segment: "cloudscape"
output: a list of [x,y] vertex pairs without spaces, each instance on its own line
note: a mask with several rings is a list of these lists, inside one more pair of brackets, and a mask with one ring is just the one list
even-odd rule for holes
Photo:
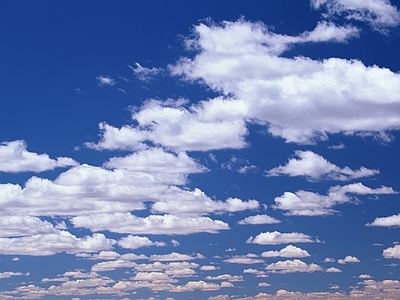
[[197,299],[218,300],[241,299],[396,299],[400,292],[400,182],[400,57],[400,1],[389,0],[181,1],[44,1],[6,1],[0,4],[1,71],[0,150],[0,299]]

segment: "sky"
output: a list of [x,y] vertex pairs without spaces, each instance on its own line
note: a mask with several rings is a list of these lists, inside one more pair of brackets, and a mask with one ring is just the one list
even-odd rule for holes
[[400,184],[399,180],[400,158],[400,0],[354,0],[154,1],[4,1],[0,6],[0,299],[200,299],[215,300],[397,298],[400,292]]

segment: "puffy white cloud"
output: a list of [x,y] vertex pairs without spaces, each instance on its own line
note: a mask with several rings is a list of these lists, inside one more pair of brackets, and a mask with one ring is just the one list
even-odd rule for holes
[[345,181],[365,177],[372,176],[379,173],[379,171],[362,167],[358,170],[353,170],[348,167],[341,168],[331,163],[321,156],[311,151],[295,151],[296,158],[291,158],[285,166],[280,166],[267,171],[267,176],[277,176],[281,175],[298,176],[303,176],[311,180],[316,180],[325,179]]
[[289,245],[284,248],[278,251],[267,251],[262,253],[261,256],[266,258],[271,257],[277,257],[296,258],[309,257],[310,255],[307,251],[300,248],[292,245]]
[[205,257],[198,253],[195,255],[191,255],[183,254],[175,252],[173,252],[169,254],[165,254],[157,255],[155,254],[150,256],[150,260],[157,261],[185,261],[197,259],[205,259],[203,258]]
[[400,259],[400,245],[396,245],[392,247],[390,247],[388,248],[383,250],[383,257],[386,258],[391,258]]
[[258,256],[254,254],[248,253],[250,254],[242,255],[237,255],[232,257],[228,259],[223,260],[223,261],[228,263],[243,264],[255,264],[262,263],[265,261],[262,259],[258,258]]
[[152,148],[139,151],[124,157],[115,157],[108,159],[110,160],[103,165],[108,168],[124,169],[137,172],[162,173],[162,174],[179,173],[184,175],[188,174],[199,173],[207,171],[207,168],[199,164],[191,158],[184,152],[176,154],[169,152],[167,152],[161,148]]
[[116,81],[109,76],[99,75],[101,76],[97,76],[96,79],[98,81],[98,85],[101,86],[112,86],[116,84]]
[[367,223],[366,226],[372,226],[391,227],[400,226],[400,212],[399,214],[386,217],[379,217],[375,219],[372,223]]
[[161,246],[165,246],[167,245],[163,242],[156,241],[156,242],[151,241],[148,237],[144,237],[138,236],[129,235],[125,237],[124,237],[117,242],[118,245],[123,248],[130,249],[137,249],[143,247],[156,246],[160,247]]
[[373,189],[369,187],[365,186],[361,183],[354,183],[343,186],[334,186],[329,189],[327,195],[321,195],[317,193],[300,190],[294,193],[290,192],[286,192],[281,196],[274,199],[275,203],[274,208],[288,211],[287,215],[316,216],[332,214],[336,212],[332,207],[338,204],[350,202],[352,199],[348,194],[370,195],[389,194],[395,194],[397,193],[390,187],[381,186],[383,187]]
[[17,140],[9,142],[0,142],[0,172],[18,173],[19,172],[42,172],[48,170],[52,170],[59,167],[66,167],[79,165],[76,161],[71,158],[63,157],[59,157],[55,159],[51,159],[47,154],[39,154],[27,151],[27,146],[24,140]]
[[29,276],[30,274],[29,272],[25,273],[17,272],[8,271],[4,272],[0,272],[0,279],[9,278],[15,276]]
[[101,262],[96,264],[92,266],[91,271],[94,272],[100,272],[111,271],[115,270],[119,268],[132,268],[136,266],[136,263],[132,261],[128,260],[121,259],[117,259],[117,260]]
[[321,271],[322,269],[321,267],[317,265],[312,263],[308,265],[302,261],[297,259],[293,260],[279,261],[278,262],[267,265],[265,269],[272,273],[277,273],[282,274],[298,272],[309,272],[309,273],[317,271]]
[[357,257],[353,256],[347,256],[343,259],[338,259],[338,263],[340,264],[353,263],[359,263],[360,261]]
[[319,242],[318,240],[314,240],[311,236],[301,233],[294,232],[290,233],[283,233],[276,231],[272,232],[265,232],[261,233],[255,237],[250,237],[247,241],[247,243],[251,243],[263,245],[275,245],[279,244],[300,243],[312,243]]
[[209,265],[203,265],[205,266],[201,266],[200,269],[200,270],[205,271],[213,271],[219,269],[215,266]]
[[400,12],[395,6],[391,4],[389,0],[311,0],[312,7],[319,9],[324,6],[330,16],[336,15],[344,15],[346,19],[361,21],[369,23],[371,27],[378,31],[385,32],[385,27],[394,27],[400,25]]
[[208,283],[204,281],[200,280],[201,281],[190,281],[184,285],[175,286],[174,288],[169,291],[174,292],[187,292],[196,290],[209,291],[219,290],[220,288],[224,288],[233,287],[233,284],[232,284],[228,282],[223,282],[219,285],[214,283]]
[[189,234],[201,232],[216,233],[221,230],[226,230],[230,229],[227,224],[219,220],[213,220],[208,217],[183,217],[171,215],[152,215],[145,217],[138,217],[128,213],[116,213],[112,214],[97,214],[72,217],[71,220],[75,227],[82,227],[87,228],[93,231],[100,231],[107,230],[113,232],[131,234],[165,234],[169,235],[176,234]]
[[97,233],[90,236],[79,238],[66,231],[60,231],[56,233],[40,234],[14,238],[0,238],[0,253],[7,255],[22,255],[45,256],[63,252],[69,253],[96,252],[103,250],[110,250],[116,242],[115,240],[106,238],[103,234]]
[[331,268],[327,268],[326,271],[328,273],[339,273],[343,272],[339,269],[334,267],[329,267]]
[[207,276],[206,279],[209,280],[219,280],[223,281],[234,282],[243,281],[243,276],[234,275],[226,274],[221,274],[223,275],[213,276]]
[[373,278],[371,275],[367,274],[362,274],[358,276],[358,278],[363,279],[369,279]]
[[327,263],[335,262],[336,260],[334,258],[330,258],[328,257],[324,259],[324,262]]
[[162,69],[153,67],[154,68],[149,68],[141,66],[140,64],[136,62],[135,65],[135,67],[129,66],[132,70],[136,78],[142,81],[148,82],[156,76],[163,73],[163,71]]
[[165,272],[168,276],[175,277],[187,277],[194,276],[196,272],[193,270],[199,267],[199,265],[195,263],[186,261],[173,261],[165,264],[158,261],[153,262],[155,263],[149,264],[138,264],[133,268],[138,272]]
[[57,233],[58,231],[50,222],[41,220],[37,217],[25,216],[16,216],[7,215],[3,216],[0,216],[0,237],[12,237],[27,236],[41,234],[46,234]]
[[263,214],[264,215],[256,215],[247,217],[244,219],[239,221],[238,224],[243,225],[249,224],[253,225],[266,224],[272,224],[281,223],[281,221],[267,215]]
[[[289,58],[278,56],[292,44],[324,40],[320,38],[309,38],[315,36],[322,37],[324,32],[330,38],[333,25],[329,23],[321,23],[315,31],[294,37],[270,33],[264,24],[240,20],[236,22],[224,22],[220,24],[196,25],[194,38],[187,40],[187,44],[199,52],[192,58],[183,58],[170,68],[173,75],[180,75],[188,81],[199,81],[226,95],[235,95],[230,102],[230,107],[235,107],[234,112],[241,108],[243,118],[267,126],[270,133],[284,138],[288,142],[312,144],[317,140],[326,140],[331,133],[346,133],[369,132],[382,133],[388,130],[400,128],[400,118],[396,113],[400,108],[400,75],[387,69],[374,66],[368,67],[359,61],[334,58],[322,60],[314,60],[304,57]],[[345,37],[354,36],[357,31],[353,28],[342,31]],[[230,118],[231,114],[221,114],[221,118]],[[208,100],[210,107],[213,100]]]

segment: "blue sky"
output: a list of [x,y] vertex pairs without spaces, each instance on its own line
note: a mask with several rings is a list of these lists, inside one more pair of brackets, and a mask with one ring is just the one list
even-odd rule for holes
[[301,299],[396,298],[400,291],[400,248],[399,231],[400,69],[399,48],[400,2],[384,0],[184,1],[1,1],[0,6],[0,129],[0,299],[200,299],[217,300],[240,299]]

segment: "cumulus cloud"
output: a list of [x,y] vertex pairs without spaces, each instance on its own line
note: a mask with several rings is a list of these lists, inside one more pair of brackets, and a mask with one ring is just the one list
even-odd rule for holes
[[353,256],[347,256],[343,259],[338,259],[338,261],[336,261],[340,264],[353,263],[360,263],[360,261],[357,257]]
[[301,233],[294,232],[290,233],[283,233],[276,231],[272,232],[265,232],[261,233],[255,237],[251,237],[245,242],[250,243],[264,245],[275,245],[279,244],[300,243],[312,243],[319,242],[319,240],[314,240],[311,236]]
[[116,81],[109,76],[99,75],[101,76],[97,76],[96,79],[98,81],[98,85],[101,86],[112,86],[116,84]]
[[4,272],[0,272],[0,279],[9,278],[15,276],[29,276],[30,274],[29,272],[25,273],[17,272],[8,271]]
[[263,263],[264,261],[264,260],[259,258],[258,255],[253,254],[249,253],[250,254],[242,255],[237,255],[227,259],[223,260],[224,262],[238,264],[254,264]]
[[389,0],[316,0],[311,0],[311,5],[316,9],[326,8],[328,16],[332,17],[335,15],[342,15],[347,19],[360,21],[368,23],[372,28],[381,32],[385,32],[386,27],[397,27],[400,23],[400,12],[395,6],[391,4]]
[[103,234],[97,233],[90,236],[79,238],[72,234],[66,231],[60,231],[56,233],[40,234],[35,235],[11,238],[0,238],[0,253],[7,255],[23,255],[42,256],[53,255],[57,253],[65,252],[67,253],[98,252],[102,250],[110,250],[116,242],[115,240],[106,238]]
[[278,261],[278,262],[267,265],[265,269],[271,273],[275,273],[284,274],[298,272],[306,272],[310,273],[318,271],[322,271],[322,268],[316,264],[310,263],[312,264],[307,264],[300,260],[296,259],[294,260]]
[[58,231],[50,222],[41,220],[39,218],[30,216],[18,216],[7,215],[3,216],[0,216],[0,237],[15,237],[28,236],[42,234],[48,234],[57,233]]
[[219,280],[223,281],[234,282],[243,281],[243,276],[234,275],[226,274],[221,274],[223,275],[213,276],[207,276],[206,279],[209,280]]
[[326,271],[328,273],[339,273],[343,272],[339,269],[334,267],[329,267],[331,268],[327,268]]
[[[220,24],[200,24],[194,28],[195,37],[187,40],[187,44],[198,53],[192,58],[183,58],[174,65],[170,66],[171,74],[181,76],[188,81],[199,81],[226,95],[235,95],[228,101],[233,113],[220,114],[221,119],[230,119],[233,115],[266,126],[272,135],[282,137],[288,142],[312,145],[315,141],[328,139],[328,134],[367,132],[382,133],[388,130],[400,128],[400,118],[396,113],[400,105],[400,75],[387,69],[376,66],[368,67],[359,61],[334,58],[322,60],[314,60],[304,57],[287,58],[279,56],[291,45],[298,43],[321,41],[321,38],[309,38],[315,35],[321,37],[323,32],[332,37],[329,33],[334,25],[327,23],[320,23],[314,31],[293,37],[271,33],[263,23],[254,23],[241,20],[235,22],[224,22]],[[348,37],[353,36],[358,32],[351,27],[343,36]],[[215,100],[209,100],[207,105],[202,107],[212,108]],[[334,41],[333,37],[324,40]],[[242,136],[235,133],[236,139]],[[241,108],[241,115],[236,113]]]
[[348,167],[341,168],[331,163],[321,156],[311,151],[295,151],[295,158],[290,158],[285,166],[280,166],[267,171],[267,176],[278,176],[282,175],[297,176],[303,176],[310,180],[319,180],[324,179],[345,181],[359,178],[372,176],[379,173],[380,171],[363,167],[358,170],[353,170]]
[[79,165],[76,161],[70,158],[64,157],[60,157],[52,160],[47,154],[39,154],[27,151],[27,146],[24,140],[15,140],[17,141],[5,142],[0,142],[0,172],[18,173],[21,172],[41,172],[61,167],[66,167]]
[[273,257],[277,257],[294,258],[298,258],[309,257],[310,255],[307,251],[300,248],[292,245],[289,245],[284,248],[278,251],[267,251],[262,253],[261,256],[266,258]]
[[256,215],[247,217],[244,219],[239,221],[238,224],[243,225],[252,224],[250,225],[268,224],[272,224],[281,223],[281,221],[267,215],[263,214],[264,215]]
[[204,256],[199,253],[192,255],[183,254],[175,252],[171,252],[173,253],[157,255],[155,254],[150,256],[150,260],[157,261],[185,261],[197,259],[204,259]]
[[119,240],[117,244],[123,248],[130,249],[137,249],[143,247],[155,246],[159,247],[166,246],[166,243],[157,241],[155,242],[152,241],[147,237],[129,235]]
[[383,257],[386,258],[391,258],[400,259],[400,245],[395,245],[394,247],[390,247],[386,249],[383,250]]
[[371,223],[367,223],[366,226],[371,226],[390,227],[395,227],[400,226],[400,212],[399,214],[386,217],[378,217]]
[[334,186],[329,189],[327,195],[321,195],[317,193],[300,190],[294,193],[290,192],[285,192],[282,196],[274,198],[275,204],[272,208],[289,211],[285,214],[290,215],[313,216],[330,215],[336,212],[332,207],[338,204],[350,202],[353,198],[347,194],[369,195],[390,194],[394,194],[398,193],[390,187],[383,186],[374,189],[366,186],[361,183],[354,183],[349,185],[339,186]]

